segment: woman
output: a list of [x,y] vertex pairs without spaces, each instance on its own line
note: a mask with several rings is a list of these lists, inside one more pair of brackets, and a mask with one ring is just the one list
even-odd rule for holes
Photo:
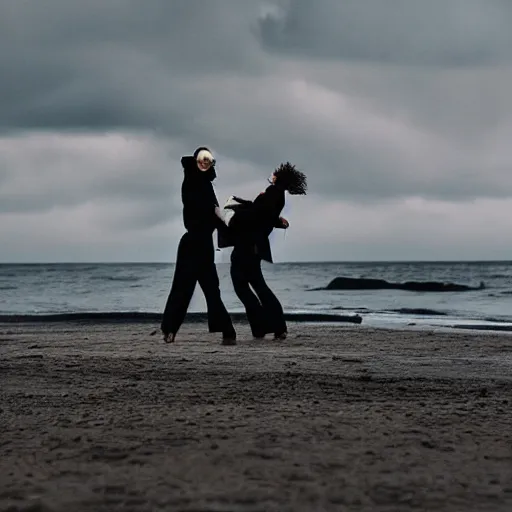
[[184,178],[182,186],[183,218],[186,231],[179,243],[173,281],[162,319],[161,327],[166,343],[174,342],[176,335],[184,320],[197,283],[199,284],[205,296],[207,307],[209,332],[222,332],[224,345],[236,345],[236,334],[230,317],[221,299],[219,280],[215,264],[213,237],[213,232],[220,223],[216,213],[218,203],[212,183],[216,176],[215,161],[208,148],[200,147],[190,156],[182,157],[181,162],[184,172]]
[[282,307],[278,299],[266,283],[261,268],[261,261],[273,262],[269,240],[269,235],[275,227],[286,229],[290,225],[280,215],[285,205],[285,193],[305,195],[307,187],[306,176],[288,162],[275,170],[269,180],[271,184],[253,202],[231,197],[240,205],[228,207],[234,210],[234,215],[223,215],[224,220],[229,229],[231,241],[219,239],[219,246],[234,245],[231,257],[231,277],[236,294],[244,306],[253,336],[262,339],[267,333],[274,333],[274,339],[287,339],[287,328]]

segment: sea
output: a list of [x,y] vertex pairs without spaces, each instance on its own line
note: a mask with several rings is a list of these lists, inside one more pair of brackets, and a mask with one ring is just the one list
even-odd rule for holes
[[[512,330],[512,261],[488,262],[309,262],[263,264],[263,271],[269,284],[281,301],[286,313],[296,314],[361,315],[363,325],[396,328],[415,325],[419,328],[467,328],[489,330]],[[95,312],[109,315],[150,313],[158,315],[163,311],[174,270],[173,263],[56,263],[52,264],[0,264],[0,321],[12,319],[20,315],[30,318],[48,315],[63,315],[67,318],[79,318]],[[459,292],[417,292],[393,289],[375,290],[322,290],[334,277],[374,278],[396,283],[411,281],[437,281],[478,287],[483,281],[484,289]],[[235,294],[230,280],[228,263],[217,263],[223,300],[230,312],[243,312],[243,308]],[[201,290],[197,286],[189,312],[206,312],[206,306]]]

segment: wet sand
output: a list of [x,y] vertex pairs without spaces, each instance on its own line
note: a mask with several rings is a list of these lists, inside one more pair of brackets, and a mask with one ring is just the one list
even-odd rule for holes
[[206,334],[205,324],[185,325],[176,344],[164,345],[158,336],[149,336],[153,326],[147,324],[61,323],[0,325],[0,511],[142,511],[165,510],[200,511],[486,511],[512,511],[512,336],[508,334],[379,330],[350,325],[331,326],[290,324],[291,336],[286,342],[252,341],[245,326],[237,326],[241,337],[236,347],[221,347],[217,335]]

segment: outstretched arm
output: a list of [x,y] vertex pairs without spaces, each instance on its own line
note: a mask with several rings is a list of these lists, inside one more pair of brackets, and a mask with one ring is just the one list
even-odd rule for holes
[[233,195],[228,198],[222,210],[219,206],[215,208],[215,212],[218,218],[221,222],[227,226],[229,226],[230,221],[235,214],[235,212],[239,212],[241,208],[243,210],[250,207],[253,203],[252,201],[243,199]]
[[240,204],[249,205],[247,204],[252,204],[252,201],[250,200],[243,199],[237,196],[232,196],[232,199],[238,203]]
[[247,229],[252,229],[258,226],[272,226],[276,228],[284,229],[288,228],[289,224],[287,220],[279,216],[280,206],[280,198],[278,190],[273,187],[268,187],[264,192],[260,193],[258,197],[253,201],[244,200],[233,196],[232,199],[240,204],[232,206],[236,212],[236,223],[238,227],[243,227]]

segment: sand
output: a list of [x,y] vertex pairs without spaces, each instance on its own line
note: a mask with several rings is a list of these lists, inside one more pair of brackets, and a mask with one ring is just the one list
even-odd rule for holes
[[176,343],[168,346],[149,334],[154,327],[147,324],[52,323],[0,325],[0,511],[142,511],[165,510],[202,511],[507,511],[512,510],[512,335],[506,334],[380,330],[350,325],[330,326],[290,324],[291,337],[285,342],[252,341],[245,326],[237,326],[241,336],[237,347],[222,347],[216,335],[207,334],[205,325],[186,325]]

